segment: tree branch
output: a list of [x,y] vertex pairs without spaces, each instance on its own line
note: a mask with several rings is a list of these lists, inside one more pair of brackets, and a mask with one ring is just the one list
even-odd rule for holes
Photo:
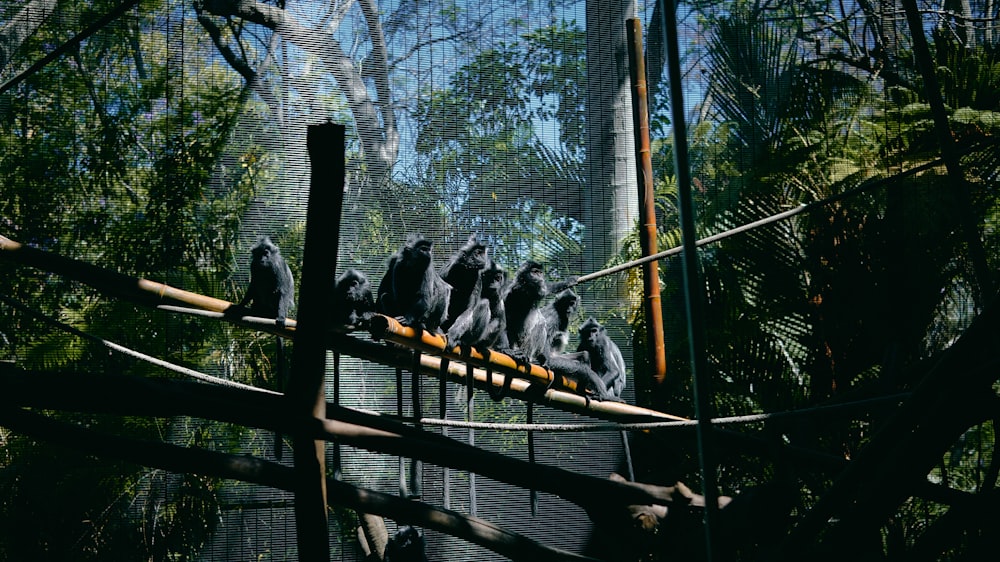
[[[283,9],[253,0],[205,0],[201,7],[205,12],[222,17],[240,17],[247,21],[261,25],[281,34],[300,48],[320,59],[335,78],[351,109],[357,131],[369,165],[369,176],[380,180],[387,176],[395,160],[398,149],[398,136],[391,108],[391,94],[378,91],[379,99],[377,103],[372,101],[360,72],[351,59],[329,33],[307,27]],[[385,75],[383,87],[388,88],[388,77]],[[377,9],[374,14],[377,28]],[[377,36],[381,37],[380,27]]]

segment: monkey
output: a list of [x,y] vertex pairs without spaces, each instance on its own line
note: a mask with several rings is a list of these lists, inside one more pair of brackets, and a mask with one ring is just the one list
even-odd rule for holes
[[543,360],[547,346],[547,332],[544,319],[538,309],[539,302],[548,294],[543,268],[538,262],[527,261],[515,272],[512,285],[506,290],[503,298],[507,317],[505,347],[520,354],[526,362]]
[[591,366],[579,359],[573,354],[553,354],[548,357],[544,366],[549,369],[555,374],[562,376],[576,382],[577,386],[577,391],[589,401],[592,396],[601,401],[622,401],[613,394],[599,375],[593,370]]
[[506,330],[506,317],[504,301],[502,297],[506,274],[500,266],[491,261],[487,267],[479,272],[477,281],[471,295],[470,305],[456,319],[447,332],[447,340],[449,344],[464,347],[473,347],[482,353],[497,344]]
[[507,317],[506,344],[509,349],[519,351],[527,361],[536,361],[543,365],[550,350],[547,323],[539,308],[540,301],[552,292],[560,292],[574,283],[575,279],[551,285],[546,282],[543,266],[538,262],[528,260],[515,273],[513,282],[506,290],[504,300]]
[[418,528],[407,525],[398,528],[395,534],[389,540],[385,548],[384,557],[384,562],[427,562],[425,550],[425,540],[424,535]]
[[539,302],[553,290],[560,292],[575,282],[575,278],[551,285],[547,284],[542,265],[534,261],[528,261],[519,268],[515,275],[513,283],[507,290],[504,299],[507,317],[506,339],[502,348],[519,362],[536,362],[550,369],[556,374],[566,376],[581,385],[584,391],[588,390],[600,400],[612,400],[613,398],[600,378],[589,366],[575,357],[552,352],[547,322],[539,307]]
[[[249,302],[249,311],[251,315],[275,319],[275,324],[284,328],[288,314],[294,301],[294,282],[290,268],[280,253],[279,249],[268,236],[263,236],[251,250],[250,277],[249,286],[238,307],[246,307]],[[284,342],[281,336],[276,336],[276,370],[275,377],[279,391],[283,391],[287,381],[287,372],[285,364]],[[276,459],[281,461],[283,453],[282,436],[278,433],[274,434],[274,454]]]
[[349,268],[336,278],[333,293],[332,311],[335,324],[355,328],[363,328],[367,326],[375,310],[375,305],[370,283],[365,274],[355,268]]
[[626,366],[620,349],[607,334],[606,328],[592,317],[589,317],[579,329],[580,341],[577,350],[588,352],[591,369],[598,375],[613,397],[619,400],[626,383]]
[[451,286],[442,279],[433,266],[432,242],[426,239],[420,234],[411,234],[401,249],[390,258],[387,269],[377,289],[376,310],[380,313],[397,318],[401,322],[419,331],[424,329],[432,333],[441,333],[441,325],[447,318],[447,313],[450,300]]
[[[432,249],[433,243],[421,234],[415,233],[409,235],[400,250],[391,256],[385,273],[377,290],[376,311],[394,317],[403,324],[412,328],[419,334],[426,330],[433,334],[442,334],[441,324],[446,320],[452,287],[441,278],[434,266]],[[411,490],[406,490],[401,463],[400,478],[400,494],[409,497],[419,497],[422,466],[418,459],[411,459]],[[414,389],[419,389],[417,369],[413,368]],[[418,407],[420,401],[417,397],[419,390],[414,390],[414,409]],[[401,381],[402,371],[397,367],[397,382]]]
[[[470,306],[460,314],[447,332],[448,345],[458,346],[461,353],[466,354],[472,349],[476,349],[484,358],[488,358],[492,348],[505,339],[506,327],[506,316],[503,295],[507,273],[495,262],[490,261],[489,265],[480,272],[471,297]],[[487,383],[492,399],[499,401],[509,388],[512,379],[508,375],[505,379],[503,388],[497,393],[492,392],[492,382]],[[467,391],[471,393],[472,379],[471,366],[467,362],[468,367],[466,377],[468,387]],[[488,380],[492,381],[492,371],[487,367]]]
[[442,323],[442,328],[447,331],[462,312],[473,305],[472,296],[481,271],[488,266],[488,248],[478,240],[478,236],[474,233],[469,236],[466,243],[453,254],[448,261],[439,271],[441,278],[452,287],[448,309],[447,319]]
[[553,353],[565,353],[569,343],[569,334],[568,329],[570,319],[579,307],[581,298],[569,288],[559,293],[552,302],[542,308],[542,314],[547,323],[547,327],[550,338],[550,348]]
[[281,255],[279,249],[268,236],[263,236],[251,250],[250,285],[238,306],[245,308],[249,302],[250,315],[275,319],[276,325],[283,326],[294,301],[294,283],[291,270]]

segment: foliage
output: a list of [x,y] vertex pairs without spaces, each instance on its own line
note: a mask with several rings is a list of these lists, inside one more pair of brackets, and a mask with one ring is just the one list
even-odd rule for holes
[[[169,3],[149,7],[147,18],[104,27],[72,53],[39,70],[3,97],[0,168],[5,197],[0,198],[0,222],[5,234],[18,241],[117,270],[226,298],[242,214],[266,170],[268,160],[254,146],[245,146],[238,165],[222,172],[224,182],[214,183],[226,150],[240,150],[229,135],[240,119],[241,85],[230,78],[219,64],[187,51],[184,66],[198,71],[177,74],[178,58],[166,55],[173,39],[161,25]],[[7,459],[0,466],[4,503],[3,558],[8,560],[189,559],[203,545],[218,520],[213,480],[191,476],[170,477],[155,471],[61,451],[13,435],[3,441]],[[9,270],[0,280],[1,291],[46,315],[90,334],[172,361],[217,373],[224,364],[214,352],[219,337],[231,336],[225,328],[137,309],[135,305],[108,299],[56,277],[23,268]],[[109,352],[105,347],[58,330],[4,307],[2,314],[8,357],[28,367],[163,376],[161,370]],[[172,421],[118,420],[66,415],[61,417],[113,433],[138,436],[171,434]],[[58,27],[43,27],[22,47],[24,59],[36,59],[62,39]],[[62,7],[86,22],[106,12],[115,1]],[[228,428],[207,424],[202,430],[221,438]]]
[[[796,8],[787,2],[757,11],[750,3],[729,4],[725,10],[695,3],[709,36],[704,48],[705,96],[698,121],[690,125],[690,168],[700,237],[714,234],[806,205],[802,213],[728,237],[700,249],[700,293],[715,414],[721,416],[780,411],[908,389],[928,361],[950,346],[975,314],[970,289],[980,282],[972,272],[967,224],[994,228],[996,151],[990,140],[995,136],[995,45],[962,45],[943,27],[934,32],[939,77],[955,140],[969,154],[960,161],[974,197],[966,202],[940,162],[920,175],[905,172],[940,157],[942,150],[921,81],[900,79],[920,75],[904,46],[881,62],[912,66],[890,68],[885,86],[878,75],[857,70],[862,65],[836,52],[828,58],[820,45],[859,45],[867,39],[862,33],[783,23],[830,13],[832,5]],[[641,395],[655,408],[692,416],[689,357],[680,265],[674,258],[660,262],[668,369],[668,382]],[[882,414],[825,421],[802,415],[794,422],[742,427],[744,433],[849,458],[864,448]],[[951,452],[931,478],[965,490],[982,490],[983,458],[993,457],[988,445],[969,451],[965,436],[955,449],[967,451],[967,461]],[[724,493],[773,482],[787,466],[748,463],[746,458],[719,452],[718,469]],[[891,525],[884,527],[888,552],[902,553],[908,545],[895,542],[900,534],[910,541],[947,510],[916,501],[902,505]],[[831,473],[794,461],[800,510],[810,507],[830,485]],[[659,190],[660,240],[680,245],[673,191]],[[672,142],[661,143],[657,155],[662,185],[673,181]],[[698,478],[698,458],[681,454],[672,472],[687,482]],[[638,246],[630,244],[619,260],[634,258]],[[642,335],[644,318],[635,315],[634,332]],[[970,428],[966,435],[982,435],[982,426]],[[992,262],[995,245],[987,241]],[[814,36],[816,47],[802,40]],[[845,18],[843,30],[855,24]]]
[[[490,226],[493,232],[522,232],[533,240],[547,240],[527,222],[519,222],[524,209],[539,209],[542,214],[550,213],[560,233],[580,240],[579,221],[580,211],[576,198],[565,195],[580,192],[584,109],[580,86],[584,82],[584,33],[572,22],[561,21],[524,33],[517,42],[502,42],[477,54],[450,77],[447,88],[426,92],[419,100],[414,116],[419,127],[415,146],[421,158],[424,183],[446,186],[445,197],[451,212],[466,229]],[[539,131],[550,126],[558,130],[558,139],[539,136]],[[493,217],[483,212],[492,209]],[[504,241],[509,250],[512,242]]]
[[[102,30],[0,96],[0,231],[22,243],[233,301],[242,295],[247,250],[255,235],[244,220],[257,212],[299,277],[304,226],[293,208],[303,191],[294,185],[296,162],[281,144],[298,142],[293,130],[308,117],[353,119],[344,221],[354,227],[341,243],[341,263],[377,275],[409,231],[422,230],[436,241],[439,260],[473,231],[488,232],[495,257],[510,270],[529,257],[566,273],[583,250],[580,196],[585,174],[585,30],[549,3],[552,18],[537,27],[525,26],[521,10],[545,10],[524,2],[502,23],[520,31],[481,45],[467,5],[401,2],[382,16],[395,89],[378,111],[402,111],[415,164],[395,166],[389,180],[369,177],[382,157],[371,138],[391,145],[390,113],[371,112],[384,128],[363,133],[362,110],[345,92],[348,77],[377,92],[373,38],[375,26],[337,11],[310,14],[317,29],[333,29],[352,68],[339,75],[323,50],[289,43],[273,29],[237,14],[215,15],[217,38],[185,2],[153,1]],[[996,263],[997,196],[1000,60],[985,27],[967,36],[961,16],[941,13],[931,33],[937,74],[965,186],[941,162],[941,139],[910,41],[865,2],[684,2],[693,26],[688,93],[696,96],[688,142],[699,237],[714,234],[806,205],[802,212],[701,247],[699,284],[715,415],[736,415],[782,411],[912,389],[928,365],[953,343],[981,308],[972,256],[978,248]],[[0,559],[194,559],[218,523],[221,484],[209,478],[174,475],[61,451],[4,430],[0,444]],[[275,389],[273,337],[136,308],[43,272],[11,267],[0,279],[0,291],[84,332],[233,380]],[[783,458],[792,449],[839,461],[862,452],[886,412],[874,410],[851,417],[806,417],[740,426],[735,442],[765,441],[765,453],[718,445],[718,472],[724,493],[741,493],[784,479],[793,482],[796,514],[808,512],[830,487],[836,472],[818,463]],[[682,267],[676,256],[660,262],[669,378],[661,387],[646,380],[639,269],[603,281],[599,289],[626,288],[628,309],[611,312],[632,322],[637,393],[642,404],[683,416],[694,413]],[[0,359],[36,368],[164,376],[162,371],[47,326],[5,306],[0,308]],[[189,420],[112,419],[62,414],[63,418],[105,431],[189,443],[231,452],[264,450],[264,439],[246,428]],[[995,486],[992,421],[968,427],[929,475],[930,481],[966,495]],[[939,502],[911,497],[880,530],[879,556],[901,557],[951,510]],[[676,172],[670,138],[653,139],[659,251],[681,245]],[[697,448],[651,432],[635,444],[650,479],[698,481]],[[20,63],[36,60],[118,2],[62,2],[66,18],[38,28],[17,51]],[[446,32],[456,69],[407,67],[409,53],[426,53]],[[498,421],[523,421],[515,405],[498,402],[480,410]],[[955,559],[976,539],[971,532],[948,546],[945,559]],[[638,256],[638,238],[628,237],[615,264]],[[496,439],[500,450],[521,451],[523,434]],[[428,72],[433,80],[408,81],[407,72]],[[433,12],[424,28],[414,14],[423,9]],[[740,554],[751,559],[766,545],[756,544]],[[258,74],[239,74],[241,61]]]

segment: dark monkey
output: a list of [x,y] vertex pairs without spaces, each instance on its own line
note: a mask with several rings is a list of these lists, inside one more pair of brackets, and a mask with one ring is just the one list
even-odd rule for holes
[[529,261],[519,268],[512,286],[508,289],[505,299],[507,326],[508,349],[517,360],[536,362],[545,366],[554,372],[576,381],[583,389],[589,389],[599,400],[610,400],[614,399],[601,379],[589,366],[570,355],[553,353],[547,322],[539,307],[540,301],[552,291],[562,291],[573,283],[574,279],[549,286],[546,282],[543,267],[537,262]]
[[439,271],[441,278],[452,287],[448,309],[447,319],[442,323],[443,329],[448,330],[462,312],[473,305],[472,297],[481,271],[488,266],[488,250],[486,246],[479,242],[477,235],[473,233],[469,236],[468,241],[451,256],[449,260]]
[[510,349],[520,351],[527,360],[544,364],[550,351],[546,321],[539,308],[540,302],[553,291],[560,291],[572,284],[573,280],[550,285],[546,281],[543,266],[536,261],[527,261],[515,273],[513,284],[508,289],[504,297],[507,319],[506,342]]
[[[492,262],[480,272],[471,297],[470,306],[460,314],[447,332],[447,341],[450,346],[459,346],[461,354],[468,355],[474,347],[484,358],[488,358],[492,348],[499,347],[506,348],[506,327],[506,315],[502,295],[505,285],[506,273],[496,262]],[[490,395],[496,400],[501,400],[513,379],[509,376],[505,378],[504,387],[495,395],[492,388],[492,371],[487,367]],[[472,390],[472,366],[467,362],[466,381],[470,397]]]
[[396,533],[388,541],[384,554],[384,558],[385,562],[427,562],[427,558],[425,552],[425,539],[423,533],[415,527],[407,525],[399,527]]
[[546,320],[552,353],[565,353],[568,347],[569,337],[568,329],[570,319],[580,306],[580,298],[573,290],[568,289],[558,294],[553,301],[542,308],[542,314]]
[[356,328],[363,328],[367,326],[375,309],[375,305],[370,283],[365,274],[354,268],[349,268],[336,278],[333,294],[332,310],[335,324]]
[[506,316],[502,293],[506,277],[505,271],[496,263],[492,263],[480,272],[471,297],[470,304],[455,320],[446,334],[449,345],[464,347],[473,347],[484,354],[490,348],[496,346],[506,331]]
[[[267,236],[263,236],[251,250],[250,283],[245,295],[238,306],[245,307],[249,304],[250,315],[268,318],[275,318],[276,325],[283,327],[294,300],[294,283],[291,270],[281,255],[279,249]],[[283,340],[279,335],[276,339],[276,380],[279,391],[283,391],[287,381],[287,372],[285,364]],[[276,460],[282,460],[282,436],[276,432],[274,439],[274,452]]]
[[244,297],[238,306],[245,308],[249,302],[250,315],[275,319],[277,325],[283,326],[294,301],[294,285],[291,270],[281,255],[279,249],[267,236],[263,236],[251,250],[250,283]]
[[619,399],[626,383],[626,366],[620,349],[607,334],[606,328],[591,316],[579,329],[580,341],[577,351],[586,351],[589,355],[590,365],[593,371],[597,373],[614,398]]
[[377,292],[376,311],[394,317],[417,330],[425,329],[432,333],[440,333],[441,324],[447,317],[451,288],[439,275],[433,266],[432,243],[419,234],[414,234],[409,236],[403,247],[390,258],[387,270],[380,283]]

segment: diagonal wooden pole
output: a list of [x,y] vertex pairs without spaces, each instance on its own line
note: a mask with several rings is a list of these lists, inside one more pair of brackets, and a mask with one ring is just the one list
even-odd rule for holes
[[[297,322],[289,387],[285,398],[287,414],[294,419],[324,420],[326,416],[325,384],[326,344],[327,334],[331,326],[325,296],[336,275],[337,258],[345,173],[345,126],[326,122],[307,129],[307,147],[311,164],[311,178],[308,204]],[[293,436],[296,483],[294,493],[299,555],[302,562],[326,562],[330,561],[327,510],[324,441],[298,431]]]

